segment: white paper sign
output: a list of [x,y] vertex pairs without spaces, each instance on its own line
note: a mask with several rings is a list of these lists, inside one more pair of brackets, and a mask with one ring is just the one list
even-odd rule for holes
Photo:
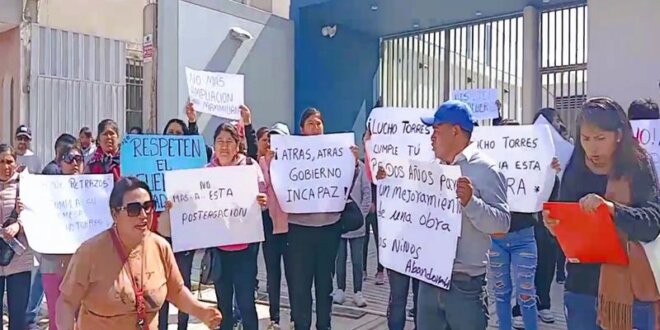
[[256,200],[258,192],[258,166],[229,166],[198,169],[165,171],[165,180],[167,184],[167,199],[173,203],[170,215],[173,248],[175,252],[236,244],[259,242],[264,241],[264,236],[261,209]]
[[554,177],[556,173],[551,166],[555,151],[552,141],[549,127],[545,125],[524,125],[517,126],[476,127],[472,135],[472,140],[478,149],[495,161],[507,179],[507,194],[510,210],[514,212],[533,213],[541,210],[543,202],[547,201],[552,191],[552,187],[549,183],[554,183]]
[[649,154],[652,160],[657,173],[660,173],[660,120],[632,120],[631,123],[634,135],[641,145]]
[[379,165],[384,168],[388,176],[402,177],[404,171],[403,167],[410,159],[422,161],[431,161],[435,159],[430,139],[432,132],[432,128],[425,125],[419,119],[424,116],[431,116],[435,113],[433,109],[404,108],[377,108],[372,110],[367,122],[372,133],[371,138],[366,144],[367,162],[370,167],[372,175],[376,175]]
[[347,197],[347,193],[351,186],[355,172],[355,158],[350,149],[354,142],[354,133],[342,133],[340,134],[329,134],[314,136],[295,136],[273,135],[271,139],[271,144],[277,158],[272,161],[270,171],[272,184],[283,212],[296,214],[311,213],[340,212],[344,210]]
[[454,90],[452,93],[452,100],[459,100],[469,104],[472,110],[474,120],[480,120],[497,118],[500,116],[497,105],[498,93],[498,89],[470,89],[466,90]]
[[560,162],[561,170],[558,177],[563,178],[563,173],[572,155],[574,148],[573,144],[563,138],[563,137],[548,121],[544,116],[539,116],[537,120],[534,123],[534,125],[546,125],[549,127],[554,146],[555,146],[555,155]]
[[109,207],[109,197],[114,185],[112,174],[102,175],[32,175],[20,175],[20,198],[25,207],[20,216],[29,244],[33,250],[43,254],[73,254],[83,242],[105,230],[111,227],[113,222]]
[[239,106],[244,104],[244,76],[239,74],[234,74],[200,71],[186,68],[186,73],[188,89],[190,101],[194,106],[197,111],[207,113],[215,116],[232,120],[240,120],[240,114]]
[[461,167],[442,165],[436,162],[419,162],[410,160],[405,166],[405,177],[389,177],[379,182],[377,193],[377,210],[379,230],[379,261],[387,268],[445,289],[449,289],[458,240],[461,230],[461,206],[455,191],[457,179],[461,176]]

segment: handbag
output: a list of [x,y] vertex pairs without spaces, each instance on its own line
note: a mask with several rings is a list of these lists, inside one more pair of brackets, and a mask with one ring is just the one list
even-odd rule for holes
[[204,285],[212,285],[219,280],[222,273],[221,257],[218,248],[211,247],[205,250],[201,263],[200,278],[199,282]]
[[347,192],[348,198],[346,203],[345,208],[341,213],[339,221],[341,226],[341,232],[342,234],[359,229],[364,225],[364,217],[358,205],[350,196],[359,174],[359,167],[356,167],[355,172],[350,190]]
[[[11,262],[15,254],[15,252],[11,247],[4,239],[0,239],[0,266],[8,266]],[[16,205],[7,219],[2,225],[3,229],[17,222],[18,222],[18,214],[17,205]],[[16,199],[18,199],[20,191],[17,185]]]

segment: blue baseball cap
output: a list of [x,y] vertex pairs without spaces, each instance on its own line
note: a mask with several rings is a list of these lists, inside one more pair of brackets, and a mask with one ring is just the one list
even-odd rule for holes
[[472,112],[468,104],[457,100],[449,100],[440,105],[440,106],[432,117],[421,117],[421,122],[428,126],[431,126],[439,124],[449,124],[461,126],[461,129],[467,132],[472,132],[474,127],[474,122]]

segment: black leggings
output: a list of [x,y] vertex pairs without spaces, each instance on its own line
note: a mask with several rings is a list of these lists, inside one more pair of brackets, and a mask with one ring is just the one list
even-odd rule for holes
[[[24,330],[26,326],[26,312],[30,293],[31,281],[31,272],[28,271],[0,277],[0,292],[4,293],[6,287],[7,293],[7,300],[9,320],[9,330]],[[3,315],[4,310],[4,306],[0,304],[0,315]]]
[[[191,276],[195,251],[175,252],[175,259],[184,281],[184,285],[189,289],[191,289]],[[158,330],[167,330],[169,321],[168,322],[169,312],[169,302],[166,301],[159,312],[158,325]],[[178,313],[178,330],[188,330],[189,315],[180,311]],[[164,238],[171,244],[171,238],[165,237]]]

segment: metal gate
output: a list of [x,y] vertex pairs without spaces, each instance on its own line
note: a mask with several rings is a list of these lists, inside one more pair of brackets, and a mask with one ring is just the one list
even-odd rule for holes
[[[431,108],[450,98],[451,91],[461,89],[494,88],[499,91],[500,111],[503,118],[520,120],[522,113],[522,68],[523,26],[522,15],[518,14],[508,17],[381,38],[381,47],[379,91],[384,106],[401,107],[422,107]],[[556,107],[562,114],[567,123],[574,123],[576,109],[584,102],[586,93],[587,36],[586,32],[587,8],[583,5],[542,12],[540,21],[541,53],[541,69],[544,107]],[[569,125],[570,131],[574,131],[573,125]]]
[[540,35],[541,33],[541,58],[542,92],[542,103],[544,107],[552,107],[559,111],[571,135],[575,136],[577,114],[587,97],[587,63],[588,47],[587,38],[588,31],[587,27],[588,11],[586,4],[581,6],[564,8],[542,13]]
[[419,33],[389,37],[381,39],[380,92],[384,106],[403,107],[435,107],[445,100],[449,99],[451,91],[461,89],[495,88],[499,90],[502,118],[520,119],[521,113],[522,47],[522,16],[516,15],[511,17],[419,32]]

